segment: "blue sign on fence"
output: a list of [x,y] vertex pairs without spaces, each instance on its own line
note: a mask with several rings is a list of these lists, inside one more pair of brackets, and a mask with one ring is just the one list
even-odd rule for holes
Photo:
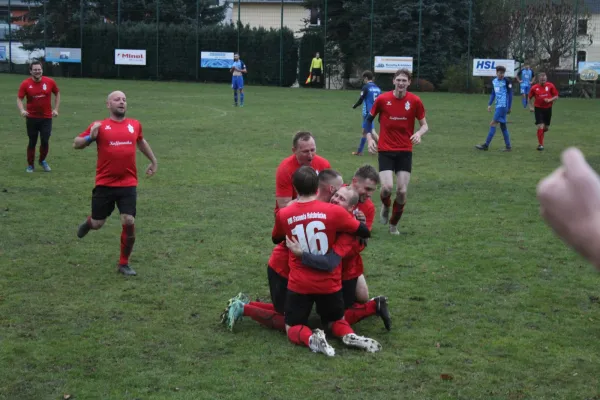
[[201,61],[200,68],[217,68],[230,69],[233,63],[234,53],[226,52],[201,52]]
[[6,46],[0,46],[0,61],[7,61],[6,50]]
[[69,63],[81,63],[81,48],[45,48],[46,52],[45,57],[46,61],[50,62]]

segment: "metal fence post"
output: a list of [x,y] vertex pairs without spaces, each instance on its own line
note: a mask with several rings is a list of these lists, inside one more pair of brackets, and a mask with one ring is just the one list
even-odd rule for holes
[[280,61],[279,82],[279,86],[283,86],[283,31],[284,25],[283,27],[284,13],[284,0],[281,0],[281,11],[280,32]]

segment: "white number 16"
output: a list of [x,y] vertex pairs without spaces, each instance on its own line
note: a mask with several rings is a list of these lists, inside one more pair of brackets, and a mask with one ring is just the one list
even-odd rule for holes
[[303,251],[318,255],[324,255],[329,251],[327,234],[323,232],[326,228],[324,223],[321,221],[312,221],[305,228],[303,224],[297,225],[291,232],[296,236]]

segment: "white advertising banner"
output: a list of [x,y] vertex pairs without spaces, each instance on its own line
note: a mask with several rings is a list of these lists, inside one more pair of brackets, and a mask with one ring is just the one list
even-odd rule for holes
[[411,57],[380,56],[376,56],[374,65],[375,65],[374,73],[389,73],[393,74],[400,69],[408,69],[411,73],[413,70],[413,58]]
[[515,61],[506,59],[473,59],[473,76],[487,76],[489,77],[496,76],[496,66],[504,66],[506,69],[505,77],[515,77]]
[[115,49],[115,65],[131,65],[146,66],[146,50],[132,49]]

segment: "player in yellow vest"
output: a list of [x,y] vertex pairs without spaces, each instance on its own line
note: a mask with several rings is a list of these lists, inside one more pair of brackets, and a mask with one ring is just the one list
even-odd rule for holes
[[310,68],[311,74],[311,82],[313,82],[317,84],[319,84],[321,79],[323,68],[323,62],[320,56],[319,52],[317,52],[312,60]]

